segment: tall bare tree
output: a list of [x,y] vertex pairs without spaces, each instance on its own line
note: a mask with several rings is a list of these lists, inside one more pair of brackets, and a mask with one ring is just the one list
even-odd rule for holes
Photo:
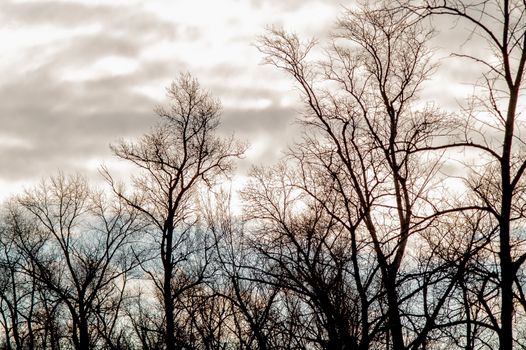
[[200,187],[213,185],[219,176],[230,173],[234,160],[244,153],[244,147],[236,143],[232,138],[226,139],[218,136],[217,131],[220,121],[220,104],[206,91],[201,88],[196,79],[187,74],[183,74],[166,90],[170,103],[169,108],[160,108],[156,111],[160,118],[159,124],[151,131],[135,142],[121,142],[111,147],[118,157],[130,162],[139,169],[139,174],[133,178],[134,192],[127,193],[118,187],[108,172],[104,173],[120,198],[124,199],[130,206],[141,212],[151,226],[152,236],[158,244],[158,249],[161,265],[161,277],[151,268],[146,268],[155,286],[162,297],[165,320],[165,345],[168,350],[181,348],[185,345],[184,339],[176,335],[178,327],[174,310],[176,301],[184,292],[200,285],[207,276],[207,270],[213,241],[207,241],[206,235],[198,229],[198,212],[196,195]]
[[[292,156],[297,159],[303,174],[312,174],[313,168],[322,183],[331,185],[339,203],[336,207],[326,200],[326,192],[318,193],[304,184],[301,189],[310,194],[347,233],[350,240],[348,251],[352,263],[355,288],[360,301],[362,348],[369,348],[371,339],[367,338],[380,328],[386,330],[387,345],[394,349],[419,348],[423,345],[438,319],[469,258],[469,254],[462,259],[455,272],[441,282],[440,294],[434,297],[435,302],[419,318],[426,321],[415,323],[410,301],[426,297],[427,289],[420,284],[407,282],[411,265],[404,262],[421,233],[430,227],[437,217],[447,212],[431,193],[439,181],[440,155],[421,156],[421,150],[429,150],[437,136],[447,130],[445,116],[430,107],[418,107],[418,91],[433,69],[426,43],[431,36],[431,31],[415,24],[411,13],[390,11],[383,7],[364,7],[349,11],[340,19],[326,60],[316,64],[309,60],[309,54],[315,47],[314,41],[302,43],[297,36],[278,29],[271,30],[261,41],[259,48],[266,56],[266,62],[276,66],[291,75],[298,83],[307,111],[303,119],[307,132],[304,142],[292,150]],[[370,319],[371,306],[375,301],[386,318]],[[360,261],[371,252],[376,259],[366,269]],[[379,279],[382,290],[373,293],[371,279]],[[354,347],[350,342],[344,348]]]
[[[467,26],[466,39],[475,44],[462,52],[456,52],[455,55],[470,60],[481,69],[482,79],[475,77],[474,84],[476,94],[461,114],[465,132],[453,145],[443,146],[468,147],[480,153],[480,161],[471,170],[474,180],[467,183],[481,205],[486,206],[498,224],[498,277],[496,281],[500,297],[500,309],[495,316],[500,349],[513,349],[515,340],[513,326],[516,313],[515,300],[523,304],[523,284],[520,278],[526,258],[521,228],[524,224],[524,173],[526,169],[520,100],[524,87],[524,77],[526,61],[526,41],[525,28],[526,4],[522,1],[492,1],[448,0],[440,1],[403,1],[403,7],[423,18],[430,16],[448,17],[459,23],[456,29],[460,26]],[[482,54],[480,47],[489,49]]]

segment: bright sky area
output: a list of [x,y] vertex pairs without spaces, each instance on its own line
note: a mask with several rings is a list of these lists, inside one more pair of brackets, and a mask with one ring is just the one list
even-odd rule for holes
[[[4,198],[37,181],[58,171],[79,172],[96,181],[100,181],[97,170],[103,162],[114,171],[124,173],[127,169],[112,156],[108,145],[120,138],[137,137],[155,123],[154,107],[164,102],[164,90],[179,72],[190,72],[223,103],[223,133],[235,135],[250,144],[246,159],[239,165],[239,179],[254,164],[271,163],[280,157],[281,153],[298,133],[294,120],[301,110],[296,89],[288,78],[273,67],[262,65],[262,55],[254,45],[267,26],[281,26],[305,38],[316,37],[322,42],[347,4],[340,1],[292,0],[232,0],[210,1],[158,0],[140,1],[120,0],[94,1],[24,1],[2,0],[0,4],[0,41],[2,45],[0,62],[0,198]],[[466,67],[450,65],[431,81],[425,95],[448,106],[454,102],[454,95],[444,102],[444,82],[458,94],[467,88],[460,82],[451,86],[451,77],[465,71]],[[450,33],[442,42],[455,39]]]

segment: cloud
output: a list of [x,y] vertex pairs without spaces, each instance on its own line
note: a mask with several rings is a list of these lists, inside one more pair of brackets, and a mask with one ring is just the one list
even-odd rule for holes
[[33,25],[50,24],[70,27],[71,26],[81,25],[96,20],[111,18],[118,11],[118,7],[105,5],[87,5],[78,3],[57,1],[47,1],[24,2],[4,1],[1,6],[2,12],[1,16],[2,20],[12,23],[21,23]]
[[239,132],[243,135],[251,135],[259,133],[263,133],[279,137],[285,135],[294,128],[294,122],[298,112],[292,108],[282,108],[273,106],[265,109],[228,109],[223,112],[223,116],[222,129],[234,132]]
[[18,26],[37,26],[48,25],[70,29],[76,27],[91,25],[99,25],[101,30],[105,30],[105,34],[134,34],[139,38],[147,36],[153,32],[157,34],[162,33],[172,37],[175,33],[174,23],[163,20],[159,17],[140,8],[128,7],[120,5],[89,5],[76,2],[54,1],[39,1],[26,2],[3,1],[1,6],[0,19],[3,23]]
[[[141,51],[147,50],[149,43],[175,39],[177,29],[176,24],[162,20],[153,14],[129,7],[102,5],[89,5],[66,2],[39,1],[35,2],[2,2],[0,16],[4,30],[14,29],[14,36],[21,30],[28,30],[38,37],[40,29],[50,27],[66,32],[52,41],[20,47],[17,53],[17,61],[4,63],[4,69],[8,72],[0,84],[0,122],[7,141],[0,145],[0,178],[11,180],[41,176],[52,173],[58,168],[66,170],[79,170],[79,160],[109,156],[108,144],[122,136],[137,135],[146,130],[155,122],[152,109],[160,101],[138,91],[137,87],[155,83],[174,75],[178,61],[168,58],[162,60],[140,59]],[[122,67],[100,65],[110,58],[130,62],[131,69],[124,74],[116,74]],[[71,28],[91,26],[87,31],[74,32]],[[163,89],[161,84],[158,95],[162,99]]]
[[221,127],[221,132],[226,135],[234,135],[240,140],[248,143],[249,148],[246,155],[246,158],[238,163],[238,169],[239,173],[247,175],[249,169],[254,165],[270,165],[274,163],[283,156],[284,152],[296,141],[301,132],[301,126],[295,122],[298,114],[296,108],[273,106],[262,109],[225,109],[223,115]]
[[291,0],[279,1],[277,2],[273,0],[251,0],[251,3],[256,7],[261,7],[265,5],[276,5],[283,9],[287,11],[296,11],[305,6],[309,6],[315,3],[321,3],[328,4],[332,6],[344,6],[341,4],[347,3],[340,0],[327,0],[323,1],[315,0]]
[[[222,4],[179,2],[156,0],[146,2],[120,1],[5,1],[0,1],[0,39],[8,39],[6,54],[0,58],[0,120],[4,142],[0,142],[0,184],[36,178],[54,173],[57,169],[86,172],[88,162],[93,170],[93,159],[105,160],[111,156],[107,145],[122,137],[135,137],[148,130],[156,121],[153,107],[165,101],[164,88],[179,72],[189,70],[224,103],[224,120],[221,131],[225,134],[234,133],[255,146],[250,150],[252,157],[241,164],[242,169],[258,161],[270,162],[277,158],[298,132],[293,122],[297,113],[295,102],[297,94],[285,76],[271,67],[261,67],[261,54],[251,45],[267,24],[281,23],[293,29],[309,28],[313,31],[332,23],[330,5],[317,1],[302,2],[297,0],[282,2],[264,1],[259,4],[232,0]],[[313,12],[318,11],[315,26],[310,22]]]

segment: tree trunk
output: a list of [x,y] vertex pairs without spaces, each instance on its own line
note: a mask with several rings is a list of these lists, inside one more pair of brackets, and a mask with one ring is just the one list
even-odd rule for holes
[[501,280],[501,327],[499,335],[500,350],[513,350],[513,323],[512,325],[514,309],[513,311],[513,284],[514,274],[510,248],[510,233],[509,210],[506,205],[503,205],[503,209],[501,213],[502,217],[500,225],[500,258]]
[[388,302],[388,328],[391,334],[392,344],[393,345],[392,350],[401,350],[405,349],[401,322],[400,318],[398,297],[396,287],[396,274],[390,268],[387,276],[386,287],[386,291]]
[[[500,350],[513,350],[513,316],[514,312],[513,301],[513,282],[515,273],[511,253],[510,237],[511,231],[510,223],[511,219],[511,210],[513,199],[513,186],[511,180],[511,171],[512,147],[516,113],[519,91],[518,87],[512,87],[510,92],[505,129],[501,162],[501,186],[502,190],[501,205],[499,224],[500,252],[499,252],[501,276],[501,327],[499,335]],[[516,86],[520,86],[520,82],[516,81]]]
[[88,327],[88,323],[86,315],[80,315],[79,330],[79,345],[78,350],[89,350],[90,348],[90,343]]
[[174,332],[174,312],[172,296],[172,290],[171,285],[173,269],[172,262],[172,254],[173,228],[169,228],[166,234],[166,238],[164,250],[165,252],[164,257],[162,257],[164,270],[163,291],[163,298],[165,311],[166,323],[165,335],[166,347],[167,350],[176,350]]

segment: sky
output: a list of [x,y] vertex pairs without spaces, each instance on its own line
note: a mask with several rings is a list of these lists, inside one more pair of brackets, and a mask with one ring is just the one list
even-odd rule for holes
[[[0,0],[0,41],[2,45],[0,62],[0,198],[4,198],[35,182],[60,170],[64,172],[79,172],[96,181],[101,180],[96,169],[103,163],[115,171],[125,171],[110,151],[109,144],[121,138],[134,138],[146,132],[157,122],[153,108],[165,102],[165,89],[180,72],[189,72],[223,104],[222,133],[232,134],[251,145],[239,167],[241,174],[252,165],[276,161],[299,130],[294,121],[301,109],[297,91],[291,81],[275,68],[262,64],[263,56],[254,45],[267,26],[281,26],[305,38],[327,36],[338,16],[348,4],[338,0],[323,1],[311,0],[158,0],[138,1],[128,0],[26,1]],[[462,67],[450,68],[432,82],[428,94],[442,94],[431,86],[443,88],[441,80],[458,74]],[[463,88],[449,84],[451,90]]]
[[35,181],[58,171],[79,172],[95,179],[101,162],[119,167],[107,146],[120,138],[133,138],[147,131],[156,121],[153,109],[165,101],[165,89],[180,72],[189,72],[223,104],[222,132],[234,135],[250,144],[246,159],[240,166],[242,171],[253,163],[273,161],[286,146],[295,128],[293,121],[298,111],[297,93],[290,81],[274,68],[262,64],[262,56],[254,45],[267,26],[284,26],[306,37],[325,35],[343,8],[338,1],[268,0],[203,0],[95,1],[25,1],[1,0],[0,5],[0,41],[2,45],[0,62],[0,197],[4,197]]

